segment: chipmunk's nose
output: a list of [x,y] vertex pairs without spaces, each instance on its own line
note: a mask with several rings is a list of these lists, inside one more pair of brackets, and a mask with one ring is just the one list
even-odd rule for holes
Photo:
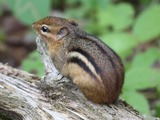
[[32,28],[35,29],[35,21],[32,25]]

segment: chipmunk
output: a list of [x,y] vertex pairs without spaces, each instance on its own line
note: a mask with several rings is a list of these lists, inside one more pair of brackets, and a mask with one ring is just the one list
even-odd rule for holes
[[111,48],[106,45],[99,39],[85,32],[79,28],[77,23],[73,20],[50,16],[33,23],[32,27],[38,36],[43,40],[44,40],[47,45],[49,54],[53,62],[62,75],[66,76],[72,79],[73,83],[77,85],[85,96],[90,100],[96,103],[105,104],[105,103],[109,104],[113,102],[118,99],[120,93],[123,85],[124,79],[124,68],[120,58]]

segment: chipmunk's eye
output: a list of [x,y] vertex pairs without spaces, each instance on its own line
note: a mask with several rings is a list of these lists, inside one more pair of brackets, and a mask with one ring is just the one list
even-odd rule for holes
[[44,32],[50,32],[50,31],[47,26],[42,26],[41,30]]

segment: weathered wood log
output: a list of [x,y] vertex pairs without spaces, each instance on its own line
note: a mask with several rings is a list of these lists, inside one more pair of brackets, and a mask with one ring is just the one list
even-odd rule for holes
[[[26,72],[19,70],[13,68],[6,65],[0,64],[0,120],[3,118],[9,118],[13,120],[72,120],[142,120],[146,119],[150,120],[152,119],[156,120],[160,120],[160,119],[151,117],[149,118],[141,115],[137,112],[130,106],[122,100],[120,99],[113,104],[109,105],[101,105],[93,103],[87,100],[75,85],[68,79],[59,74],[59,73],[54,66],[47,54],[47,49],[44,42],[37,38],[38,50],[42,57],[43,62],[47,73],[42,82],[45,86],[41,85],[41,88],[45,88],[43,92],[36,84],[40,81],[40,78]],[[46,86],[47,83],[47,88]]]

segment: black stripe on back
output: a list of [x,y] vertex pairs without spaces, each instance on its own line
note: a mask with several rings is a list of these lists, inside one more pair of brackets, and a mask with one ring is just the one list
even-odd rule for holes
[[[103,44],[104,44],[101,40],[96,37],[97,36],[90,35],[87,33],[80,31],[83,33],[81,34],[76,34],[77,36],[83,39],[92,41],[92,43],[94,43],[100,51],[104,54],[106,54],[107,53],[105,49],[100,45],[99,44],[97,41],[99,41]],[[75,33],[77,33],[76,30]],[[95,39],[96,39],[96,40],[95,41]]]
[[90,54],[83,50],[79,48],[74,48],[69,51],[70,52],[74,51],[79,53],[86,57],[89,62],[91,62],[91,63],[95,69],[96,73],[99,74],[101,73],[101,70],[97,64],[94,59]]
[[[119,79],[118,81],[119,77],[118,72],[116,68],[115,64],[108,52],[114,53],[112,54],[115,55],[118,60],[119,58],[119,57],[110,47],[105,44],[99,39],[97,37],[90,35],[92,36],[86,36],[88,35],[84,36],[86,35],[82,36],[79,36],[82,38],[87,40],[91,40],[93,44],[95,44],[97,47],[101,52],[102,53],[105,55],[107,55],[107,57],[109,60],[113,69],[114,69],[115,74],[116,78],[116,85],[115,89],[117,90],[119,85]],[[108,50],[106,51],[103,47],[103,46],[104,45],[107,47]],[[101,44],[99,43],[100,41],[101,43],[102,44],[103,44],[103,45],[102,45],[98,45]],[[98,39],[96,40],[98,41],[93,40],[94,39]],[[92,39],[92,38],[89,37],[93,37],[94,38]],[[101,76],[102,78],[102,75]]]
[[[69,59],[68,62],[69,63],[74,63],[78,65],[85,71],[95,79],[97,79],[97,78],[88,67],[82,60],[76,57],[73,57]],[[79,74],[81,74],[80,72]]]
[[[94,36],[90,35],[89,35],[86,33],[82,31],[79,32],[83,32],[81,34],[77,34],[77,36],[81,37],[80,38],[92,41],[92,43],[96,45],[97,47],[101,52],[102,53],[105,55],[107,55],[107,57],[109,60],[111,64],[111,65],[113,68],[115,72],[116,76],[116,88],[114,89],[117,89],[119,85],[119,81],[118,78],[119,80],[119,75],[114,62],[111,57],[108,53],[108,52],[112,52],[113,54],[114,55],[118,58],[116,59],[120,59],[118,55],[108,46],[101,41],[101,40]],[[105,50],[101,44],[100,46],[100,41],[102,45],[103,44],[107,46],[106,47],[109,49],[107,50]],[[76,30],[75,33],[77,33]],[[96,70],[96,67],[95,68]]]
[[[98,48],[103,54],[107,54],[107,52],[102,48],[104,47],[100,46],[97,42],[94,42]],[[103,44],[103,43],[102,42],[102,44]]]
[[[116,77],[116,88],[115,88],[117,91],[120,83],[119,80],[119,74],[116,68],[115,64],[112,59],[110,55],[108,53],[107,56],[109,60],[110,61],[112,66],[114,69]],[[118,59],[120,65],[123,67],[123,65],[120,58],[117,53],[108,46],[107,46],[109,49],[113,54],[116,58],[117,59]]]
[[111,64],[111,65],[113,68],[115,72],[116,80],[116,85],[115,89],[118,90],[119,82],[118,78],[119,80],[119,78],[117,70],[115,67],[115,65],[112,59],[108,54],[107,56],[108,58]]

